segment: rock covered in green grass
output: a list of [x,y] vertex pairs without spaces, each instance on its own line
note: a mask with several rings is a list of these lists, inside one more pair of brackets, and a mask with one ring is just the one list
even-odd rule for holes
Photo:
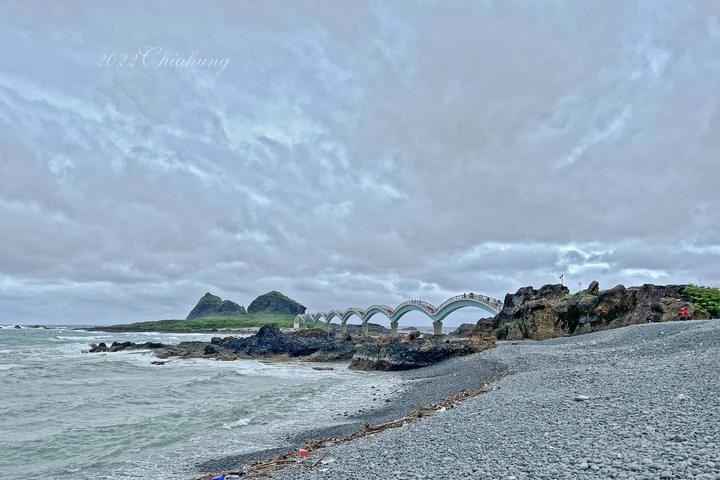
[[283,313],[296,315],[305,313],[306,307],[277,291],[271,291],[256,298],[248,307],[248,313],[258,313],[262,312],[269,313]]
[[198,301],[198,302],[189,314],[186,319],[189,320],[195,319],[212,315],[229,315],[246,314],[245,308],[229,300],[223,300],[219,297],[208,292]]

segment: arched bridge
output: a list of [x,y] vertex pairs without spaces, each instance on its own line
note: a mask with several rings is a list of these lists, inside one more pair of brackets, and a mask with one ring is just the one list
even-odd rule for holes
[[433,320],[434,334],[442,334],[442,321],[451,313],[461,308],[472,307],[483,309],[495,315],[502,309],[502,301],[483,295],[471,293],[465,293],[450,298],[436,307],[428,302],[420,300],[409,300],[402,303],[394,309],[386,305],[373,305],[365,309],[351,307],[344,311],[338,310],[331,310],[327,312],[310,313],[297,315],[294,322],[295,328],[307,328],[310,324],[313,328],[319,323],[326,328],[335,317],[340,321],[342,332],[345,333],[348,319],[354,315],[358,316],[362,322],[363,334],[368,335],[368,322],[375,314],[382,314],[390,319],[392,335],[396,335],[400,318],[412,311],[418,311],[423,313]]

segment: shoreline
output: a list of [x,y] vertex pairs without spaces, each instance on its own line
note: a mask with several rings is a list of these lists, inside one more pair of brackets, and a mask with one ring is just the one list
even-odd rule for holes
[[529,480],[539,478],[566,479],[584,478],[657,479],[694,478],[720,479],[720,410],[716,409],[720,392],[720,324],[716,320],[642,324],[571,337],[560,337],[542,341],[501,342],[498,347],[478,354],[486,359],[507,365],[512,374],[504,377],[486,394],[470,398],[459,407],[395,428],[341,444],[319,448],[316,456],[332,458],[334,462],[309,469],[295,462],[270,474],[274,480],[314,480],[382,478],[392,480],[455,478]]
[[[482,388],[483,385],[495,378],[507,374],[508,370],[506,365],[489,359],[483,356],[485,352],[454,358],[420,369],[386,373],[403,382],[405,387],[401,393],[389,402],[361,413],[356,413],[345,417],[347,421],[338,425],[308,429],[282,438],[284,444],[279,447],[252,452],[210,459],[195,465],[196,470],[204,472],[235,472],[242,471],[251,464],[268,461],[281,455],[291,455],[308,442],[352,435],[362,431],[366,425],[376,426],[404,418],[421,408],[430,406],[451,397]],[[211,474],[200,474],[197,478],[213,478]]]

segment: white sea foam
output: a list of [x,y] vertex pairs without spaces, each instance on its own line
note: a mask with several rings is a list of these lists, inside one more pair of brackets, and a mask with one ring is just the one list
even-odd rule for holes
[[231,429],[236,427],[249,425],[252,419],[250,418],[243,418],[231,423],[225,423],[223,424],[223,428],[227,429]]
[[103,335],[81,336],[67,336],[60,335],[53,337],[58,340],[77,341],[88,341],[86,342],[103,341],[113,337],[110,335]]

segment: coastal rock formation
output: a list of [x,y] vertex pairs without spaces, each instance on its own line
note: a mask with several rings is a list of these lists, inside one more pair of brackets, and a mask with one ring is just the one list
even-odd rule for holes
[[[368,333],[373,336],[389,334],[391,330],[379,324],[368,322]],[[356,336],[362,336],[362,324],[351,324],[347,323],[346,326],[346,332],[351,335]],[[330,323],[329,328],[329,332],[341,332],[341,325],[337,323]]]
[[230,337],[222,338],[216,337],[211,340],[211,344],[220,348],[232,351],[243,357],[258,357],[284,354],[294,357],[305,356],[312,356],[314,360],[339,360],[351,358],[355,352],[354,343],[338,337],[333,333],[318,329],[302,330],[284,334],[275,323],[261,327],[257,334],[243,338]]
[[455,336],[468,337],[473,334],[476,326],[476,324],[467,323],[463,323],[454,331],[448,335]]
[[479,342],[468,339],[449,339],[443,336],[418,339],[419,335],[417,331],[401,338],[381,337],[377,339],[357,337],[316,329],[283,333],[275,323],[261,327],[257,334],[242,338],[232,337],[215,337],[209,342],[182,342],[176,345],[167,345],[156,343],[113,342],[109,347],[103,343],[90,345],[90,352],[116,352],[126,350],[150,350],[159,358],[177,357],[184,358],[214,358],[220,360],[232,360],[240,358],[257,358],[281,356],[300,357],[310,361],[331,361],[352,360],[350,368],[361,370],[404,370],[424,367],[452,357],[478,352],[494,346],[494,342]]
[[245,308],[229,300],[223,300],[219,297],[207,292],[198,302],[185,319],[190,320],[213,315],[231,315],[246,314]]
[[394,371],[414,369],[428,366],[453,357],[477,353],[495,346],[495,341],[479,342],[467,339],[451,340],[443,336],[410,340],[406,337],[402,338],[398,337],[360,345],[357,352],[351,361],[349,368],[356,370],[371,370]]
[[473,335],[487,335],[491,327],[498,339],[515,340],[526,338],[539,340],[566,335],[585,333],[643,323],[649,320],[655,322],[672,320],[680,315],[682,307],[686,307],[690,318],[695,319],[710,318],[709,314],[695,308],[689,295],[685,294],[683,285],[659,286],[648,284],[638,287],[626,287],[619,285],[609,290],[601,291],[597,282],[592,282],[588,289],[571,295],[568,288],[560,284],[546,285],[538,290],[528,287],[521,288],[514,294],[507,294],[501,312],[493,318],[490,325],[486,318],[479,321]]
[[275,323],[261,327],[257,334],[242,338],[232,337],[215,337],[209,343],[200,341],[182,342],[176,345],[168,345],[150,342],[141,343],[127,342],[113,342],[109,347],[104,343],[90,345],[89,353],[108,352],[116,352],[124,350],[151,350],[159,358],[177,357],[186,358],[215,358],[221,360],[232,360],[240,358],[258,358],[285,355],[293,357],[304,357],[308,360],[321,361],[349,360],[356,353],[356,347],[351,337],[341,337],[336,334],[317,329],[283,333]]
[[256,298],[248,307],[248,313],[268,312],[269,313],[280,313],[296,315],[305,313],[306,307],[291,299],[279,292],[275,291],[271,291]]
[[151,350],[165,348],[166,345],[156,342],[152,342],[136,343],[127,341],[129,342],[114,342],[109,346],[103,342],[90,344],[90,353],[108,352],[116,352],[128,349],[149,349]]

